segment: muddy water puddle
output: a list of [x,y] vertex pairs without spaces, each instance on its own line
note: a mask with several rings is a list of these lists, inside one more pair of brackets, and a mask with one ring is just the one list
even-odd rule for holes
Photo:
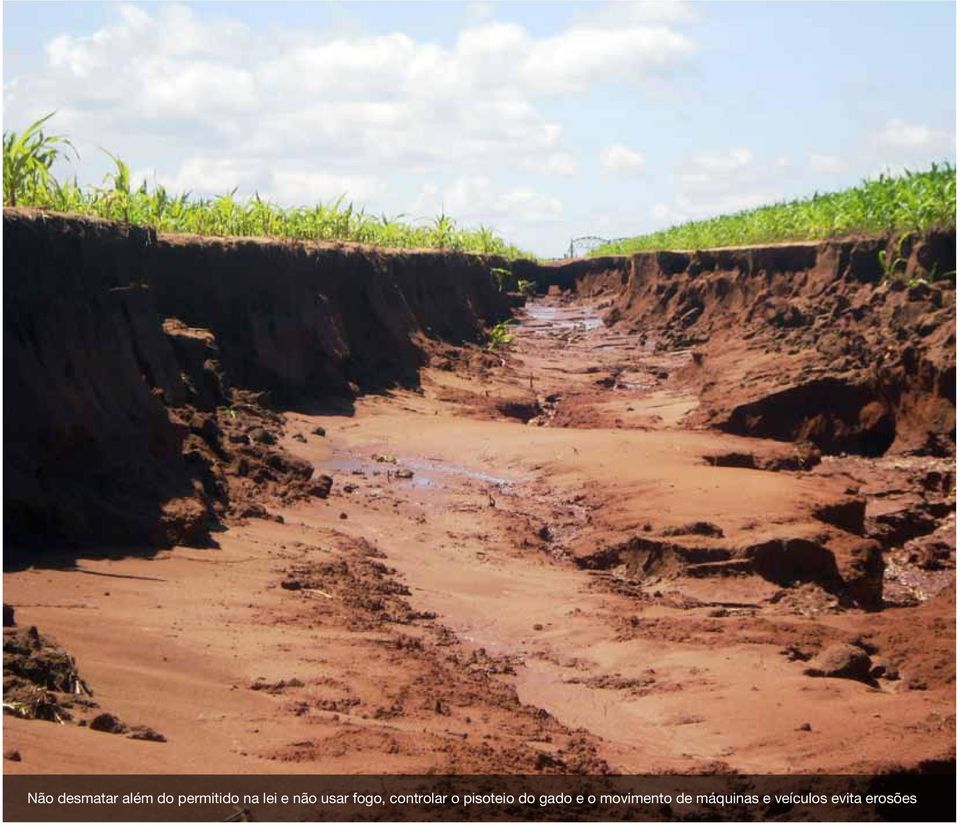
[[603,327],[603,321],[599,310],[588,306],[568,307],[534,300],[526,305],[521,320],[521,326],[536,332],[547,332],[575,330],[587,331]]

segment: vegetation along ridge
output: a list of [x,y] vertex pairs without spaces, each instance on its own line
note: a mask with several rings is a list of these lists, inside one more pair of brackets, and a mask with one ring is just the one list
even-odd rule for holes
[[45,133],[43,126],[53,113],[31,124],[23,133],[3,132],[3,200],[5,206],[29,206],[153,227],[160,232],[239,237],[260,237],[320,241],[346,241],[398,248],[432,248],[502,256],[513,259],[532,256],[505,241],[490,227],[464,228],[444,213],[419,225],[383,215],[378,217],[339,198],[329,204],[283,208],[255,194],[247,199],[236,198],[236,190],[213,198],[192,197],[190,193],[170,194],[161,184],[133,186],[130,169],[122,159],[110,153],[115,170],[105,178],[103,186],[82,186],[76,181],[58,181],[51,168],[58,159],[80,158],[69,138]]
[[956,224],[956,166],[950,163],[933,163],[928,171],[906,171],[901,175],[884,174],[847,189],[831,193],[816,193],[811,197],[781,202],[707,219],[690,221],[658,232],[612,241],[596,247],[590,252],[592,256],[626,254],[646,250],[670,249],[678,250],[816,240],[872,233],[902,234],[954,228]]

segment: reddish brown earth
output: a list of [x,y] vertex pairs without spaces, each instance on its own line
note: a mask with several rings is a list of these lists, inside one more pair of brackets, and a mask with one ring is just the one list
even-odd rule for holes
[[[20,633],[31,626],[71,655],[92,696],[49,689],[72,718],[64,723],[5,717],[6,772],[309,772],[320,773],[871,772],[955,758],[954,459],[941,384],[955,362],[951,291],[936,285],[922,295],[872,282],[828,288],[823,257],[804,269],[711,269],[703,279],[686,269],[654,278],[644,257],[566,268],[567,293],[528,303],[510,350],[492,353],[468,342],[504,308],[466,269],[444,301],[432,299],[431,275],[410,262],[371,264],[359,251],[315,254],[349,256],[355,279],[320,280],[327,326],[302,299],[320,288],[312,267],[268,244],[229,253],[230,243],[195,245],[161,239],[159,252],[144,253],[151,296],[139,318],[164,318],[155,352],[170,352],[184,394],[163,399],[157,423],[182,434],[171,450],[190,488],[212,528],[206,547],[25,547],[3,579]],[[798,417],[808,444],[780,432],[731,433],[739,411],[821,370],[844,386],[866,386],[853,413],[822,407]],[[839,293],[868,321],[844,335],[869,347],[890,324],[894,367],[870,385],[860,362],[826,368],[817,320]],[[741,278],[743,297],[710,303],[677,336],[671,322],[683,308],[656,292],[675,275],[686,294],[712,294],[720,277]],[[742,306],[756,303],[750,273],[802,307],[812,326],[765,324]],[[414,343],[377,356],[385,341],[362,344],[371,306],[391,336]],[[265,255],[281,268],[280,289],[261,287],[255,272]],[[249,262],[227,312],[231,253]],[[881,383],[899,381],[903,392],[870,417]],[[869,447],[886,415],[894,435],[879,457]],[[90,727],[99,714],[111,713],[128,729],[114,734]],[[362,390],[373,375],[389,387],[335,400],[349,381]],[[128,737],[138,725],[160,733],[166,743]],[[209,279],[188,300],[184,284],[203,272]],[[52,489],[67,497],[76,478],[63,475]],[[725,329],[742,320],[746,341]],[[902,360],[912,346],[917,370]],[[318,356],[318,335],[332,344]],[[801,272],[805,288],[784,272]]]
[[946,455],[955,452],[955,287],[951,281],[931,281],[931,273],[955,270],[955,236],[933,234],[922,240],[906,241],[901,250],[910,260],[904,277],[885,279],[878,254],[890,245],[882,239],[684,253],[649,253],[632,258],[628,279],[610,315],[657,348],[693,348],[695,378],[701,389],[701,408],[696,419],[734,433],[813,443],[825,452],[882,455],[888,451]]

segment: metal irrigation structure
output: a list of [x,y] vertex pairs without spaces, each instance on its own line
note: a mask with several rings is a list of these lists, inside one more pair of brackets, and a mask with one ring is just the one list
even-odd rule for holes
[[572,238],[569,244],[566,257],[573,258],[586,254],[595,248],[604,244],[618,242],[626,238],[618,238],[610,239],[597,236],[583,236],[576,238]]

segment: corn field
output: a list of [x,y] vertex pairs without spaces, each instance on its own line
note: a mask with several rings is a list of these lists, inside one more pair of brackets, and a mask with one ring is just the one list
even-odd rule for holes
[[160,232],[196,234],[210,236],[257,237],[321,241],[348,241],[395,248],[433,248],[502,256],[513,259],[531,256],[505,241],[488,227],[465,229],[444,213],[430,221],[414,224],[384,215],[376,216],[339,198],[331,203],[304,207],[281,207],[255,195],[246,199],[237,198],[235,191],[211,198],[191,197],[188,193],[171,194],[160,184],[133,186],[129,167],[122,159],[110,153],[114,169],[101,186],[81,186],[75,181],[57,181],[51,170],[57,159],[80,159],[69,138],[45,133],[44,128],[52,113],[32,124],[20,134],[9,130],[3,134],[3,205],[38,207],[60,212],[103,218],[156,228]]
[[625,254],[643,250],[686,250],[794,241],[806,241],[862,234],[887,234],[921,233],[936,229],[954,228],[956,224],[956,167],[949,163],[935,164],[927,171],[917,172],[907,171],[901,176],[882,175],[845,190],[770,205],[709,219],[689,222],[661,231],[607,243],[592,249],[591,256]]

